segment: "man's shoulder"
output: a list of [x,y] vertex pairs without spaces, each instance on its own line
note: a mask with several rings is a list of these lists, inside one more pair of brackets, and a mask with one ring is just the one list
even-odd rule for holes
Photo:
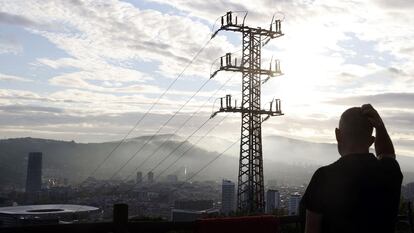
[[342,157],[336,161],[328,165],[323,166],[317,169],[314,175],[318,178],[325,177],[328,179],[333,179],[339,175],[341,177],[345,172],[346,174],[353,173],[359,173],[374,172],[378,173],[383,174],[393,175],[397,177],[402,178],[402,173],[399,164],[397,160],[393,158],[386,158],[378,159],[372,154],[362,157],[356,156]]
[[322,177],[331,178],[333,174],[335,174],[341,171],[343,166],[340,161],[339,158],[338,160],[330,164],[323,166],[320,167],[315,171],[314,176],[319,179],[322,179]]
[[333,170],[334,170],[335,163],[333,163],[331,164],[319,167],[314,173],[313,176],[314,178],[319,180],[320,179],[325,176],[326,176],[327,172],[328,174]]
[[329,172],[328,173],[335,170],[339,167],[341,166],[340,160],[339,159],[337,160],[336,161],[324,166],[322,166],[316,170],[319,172],[321,174]]

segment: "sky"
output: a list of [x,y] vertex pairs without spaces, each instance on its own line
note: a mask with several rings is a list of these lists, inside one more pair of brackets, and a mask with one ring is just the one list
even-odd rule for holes
[[[241,34],[232,32],[221,32],[210,41],[212,30],[217,28],[217,19],[228,11],[238,11],[241,19],[248,12],[245,24],[252,27],[268,28],[273,16],[281,20],[283,36],[271,41],[262,48],[262,66],[268,68],[271,58],[280,60],[283,75],[272,78],[262,86],[262,105],[265,109],[273,98],[281,99],[283,116],[273,117],[263,123],[263,136],[277,135],[314,142],[335,142],[334,131],[343,110],[370,102],[382,116],[399,154],[414,156],[414,13],[414,2],[402,0],[331,1],[305,0],[246,0],[242,1],[224,0],[207,1],[203,0],[130,0],[126,1],[104,0],[87,1],[75,0],[13,0],[0,0],[0,138],[34,137],[83,142],[98,142],[122,139],[142,116],[148,113],[129,137],[150,135],[156,132],[163,134],[173,133],[185,137],[192,134],[204,121],[208,123],[193,135],[202,135],[211,127],[218,126],[211,132],[211,136],[228,139],[237,139],[240,134],[240,114],[231,114],[223,120],[224,113],[208,121],[210,115],[218,106],[217,98],[231,93],[235,99],[240,99],[241,74],[221,72],[209,80],[218,58],[228,52],[234,52],[234,57],[241,56]],[[177,80],[149,112],[152,105],[178,76]],[[185,69],[201,48],[199,56]],[[198,94],[191,98],[199,88]]]

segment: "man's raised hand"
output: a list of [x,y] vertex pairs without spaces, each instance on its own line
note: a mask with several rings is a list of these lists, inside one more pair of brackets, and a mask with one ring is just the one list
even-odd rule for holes
[[384,126],[383,122],[378,112],[373,108],[371,104],[365,104],[361,106],[361,108],[362,114],[366,116],[373,127],[377,129]]
[[361,106],[361,108],[362,114],[366,116],[367,117],[369,121],[375,129],[376,134],[375,141],[375,150],[378,158],[381,159],[384,157],[395,158],[395,152],[392,141],[391,140],[380,116],[376,110],[369,104],[365,104]]

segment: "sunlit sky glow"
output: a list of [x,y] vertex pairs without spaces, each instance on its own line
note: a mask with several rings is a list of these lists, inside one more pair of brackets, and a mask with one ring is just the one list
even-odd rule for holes
[[[258,0],[234,1],[176,0],[122,1],[106,0],[90,1],[0,0],[0,135],[5,138],[26,136],[87,142],[96,142],[121,139],[141,115],[177,75],[209,38],[212,25],[219,16],[230,10],[245,10],[249,12],[246,23],[252,26],[268,27],[273,14],[283,20],[282,29],[285,36],[271,41],[263,49],[263,66],[268,67],[267,60],[272,57],[280,59],[284,75],[270,80],[263,87],[263,105],[275,97],[281,99],[285,116],[270,119],[264,123],[263,136],[274,134],[316,142],[334,142],[334,129],[342,112],[349,107],[372,103],[381,113],[400,154],[414,156],[414,27],[414,2],[401,0],[339,1],[296,0],[290,1]],[[131,136],[154,133],[162,123],[188,99],[209,76],[212,62],[218,57],[240,49],[241,35],[236,33],[220,33],[208,45],[185,73]],[[230,93],[239,98],[241,75],[220,73],[204,88],[161,133],[170,133],[220,87],[229,76],[233,78],[217,97]],[[233,115],[212,136],[235,138],[239,136],[240,115]],[[185,137],[210,116],[214,97],[198,116],[177,133]],[[210,121],[211,126],[220,120],[219,116]]]

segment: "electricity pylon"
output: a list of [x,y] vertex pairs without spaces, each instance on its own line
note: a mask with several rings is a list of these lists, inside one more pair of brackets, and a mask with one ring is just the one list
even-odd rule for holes
[[[281,21],[272,19],[269,29],[255,28],[249,27],[244,24],[247,13],[244,15],[243,19],[238,22],[238,17],[232,12],[227,12],[221,19],[221,26],[213,34],[212,38],[220,31],[233,31],[242,33],[242,56],[241,63],[237,65],[237,59],[232,60],[232,54],[228,53],[224,56],[220,58],[219,68],[210,74],[212,79],[219,71],[233,71],[242,73],[242,97],[241,106],[237,106],[237,102],[232,106],[231,95],[221,98],[221,104],[220,109],[212,114],[212,117],[221,112],[234,112],[241,113],[241,134],[237,197],[237,204],[238,210],[244,213],[262,213],[265,207],[264,192],[263,160],[261,123],[266,120],[271,116],[278,116],[283,115],[281,111],[281,104],[279,99],[270,101],[270,110],[261,109],[261,85],[270,78],[281,75],[279,60],[275,60],[274,68],[271,61],[269,70],[261,68],[261,48],[272,39],[277,38],[283,35],[281,31]],[[262,75],[268,76],[264,81],[260,80]],[[223,103],[224,98],[227,101]],[[265,115],[264,119],[261,115]]]

